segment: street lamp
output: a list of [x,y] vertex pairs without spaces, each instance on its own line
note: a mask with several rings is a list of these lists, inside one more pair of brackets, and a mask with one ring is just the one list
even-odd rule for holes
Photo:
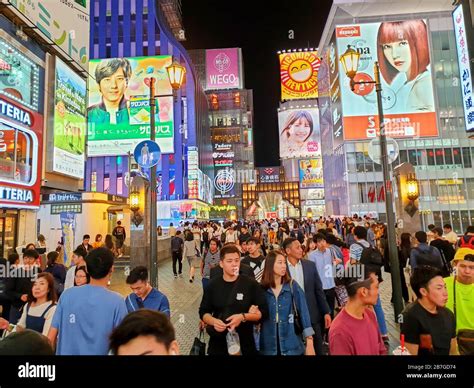
[[377,96],[377,102],[379,119],[381,156],[385,194],[385,200],[387,219],[387,226],[388,248],[391,272],[394,306],[395,318],[397,322],[400,315],[403,309],[403,304],[401,288],[401,280],[398,259],[398,252],[396,240],[395,223],[396,222],[393,205],[393,189],[389,162],[388,157],[382,101],[382,88],[380,80],[380,70],[378,61],[374,63],[374,81],[355,81],[359,65],[360,53],[354,49],[349,45],[345,53],[340,58],[346,74],[350,81],[351,90],[354,91],[355,85],[370,84],[375,85]]
[[[157,239],[157,166],[156,164],[151,168],[150,177],[150,262],[150,275],[151,285],[156,288],[158,286]],[[150,141],[156,142],[155,111],[156,113],[156,98],[161,97],[167,97],[174,96],[174,93],[170,95],[155,95],[155,87],[156,79],[152,76],[149,80],[150,98]],[[167,73],[173,92],[181,88],[184,78],[187,69],[174,60],[172,64],[167,67]]]

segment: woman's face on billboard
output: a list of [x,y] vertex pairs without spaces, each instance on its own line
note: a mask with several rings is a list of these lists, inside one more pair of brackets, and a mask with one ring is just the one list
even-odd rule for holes
[[119,68],[115,73],[108,77],[103,78],[100,83],[100,90],[102,94],[104,99],[112,102],[119,103],[123,96],[126,90],[127,86],[125,75],[122,68]]
[[305,141],[310,134],[311,130],[311,128],[310,124],[306,118],[302,117],[301,117],[292,124],[289,128],[289,134],[292,139],[297,142],[302,143]]
[[408,40],[400,40],[390,43],[386,43],[382,45],[383,51],[385,56],[391,65],[400,72],[409,72],[411,65],[412,61],[410,47]]

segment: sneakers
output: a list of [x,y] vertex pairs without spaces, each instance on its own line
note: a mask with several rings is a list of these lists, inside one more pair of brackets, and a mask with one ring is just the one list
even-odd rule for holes
[[177,279],[178,277],[178,275],[174,274],[174,278]]
[[193,283],[193,279],[191,277],[189,280],[190,283]]
[[180,273],[177,275],[181,278],[184,276],[182,275],[184,274]]

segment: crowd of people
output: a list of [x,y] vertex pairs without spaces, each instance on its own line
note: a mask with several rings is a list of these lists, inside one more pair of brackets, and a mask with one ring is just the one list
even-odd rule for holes
[[[201,278],[203,294],[199,309],[199,329],[208,333],[207,355],[383,355],[389,353],[390,343],[386,320],[379,293],[379,285],[391,270],[388,252],[386,225],[367,218],[355,217],[321,218],[317,220],[275,220],[217,223],[186,223],[167,229],[171,237],[172,268],[175,279],[183,275],[183,262],[188,268],[188,279],[191,284]],[[167,296],[150,285],[147,267],[135,267],[125,280],[132,292],[125,298],[108,289],[117,253],[106,246],[93,246],[84,235],[84,241],[74,250],[72,266],[68,269],[58,262],[58,251],[48,252],[46,266],[42,268],[38,253],[33,247],[8,257],[8,264],[19,271],[1,280],[2,312],[0,330],[4,330],[4,338],[0,343],[0,352],[18,352],[24,341],[35,339],[45,354],[54,352],[59,355],[154,354],[180,354],[173,326],[170,322],[170,305]],[[407,306],[398,320],[402,341],[393,354],[423,355],[473,354],[474,318],[474,227],[468,227],[464,236],[458,237],[449,224],[441,228],[431,224],[427,231],[419,231],[413,235],[401,233],[398,239],[398,265],[402,275],[402,293]]]

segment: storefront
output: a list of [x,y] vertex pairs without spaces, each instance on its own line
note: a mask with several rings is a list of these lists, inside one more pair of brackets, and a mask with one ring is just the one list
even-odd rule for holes
[[[111,234],[118,220],[122,222],[122,226],[126,229],[126,234],[130,237],[130,213],[128,205],[128,198],[102,193],[94,193],[86,192],[72,193],[56,192],[42,195],[42,201],[38,215],[37,228],[46,238],[48,249],[55,248],[57,243],[62,240],[65,248],[65,264],[70,260],[70,255],[77,245],[81,244],[83,235],[89,234],[91,238],[91,243],[95,241],[95,236],[101,233],[103,242],[107,234]],[[125,242],[129,246],[129,241]]]
[[15,249],[18,244],[36,241],[34,226],[29,221],[34,218],[34,210],[38,208],[40,203],[41,168],[42,162],[42,144],[43,116],[28,109],[18,102],[0,93],[0,209],[0,257],[5,257]]

